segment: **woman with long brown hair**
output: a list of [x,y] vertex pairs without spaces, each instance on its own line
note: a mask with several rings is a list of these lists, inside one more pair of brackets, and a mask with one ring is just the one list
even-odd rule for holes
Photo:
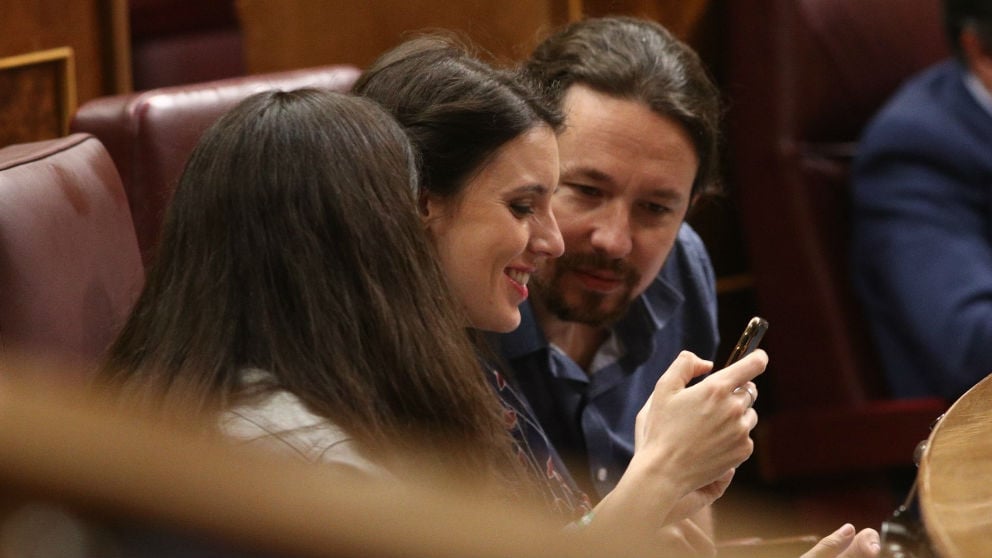
[[501,414],[465,336],[461,314],[451,303],[415,207],[415,158],[404,133],[384,110],[364,99],[317,90],[259,93],[240,103],[206,132],[185,168],[164,222],[161,246],[141,296],[109,355],[99,381],[129,397],[214,417],[225,432],[241,439],[283,444],[308,459],[369,468],[387,465],[398,452],[425,455],[477,477],[512,477],[515,466]]

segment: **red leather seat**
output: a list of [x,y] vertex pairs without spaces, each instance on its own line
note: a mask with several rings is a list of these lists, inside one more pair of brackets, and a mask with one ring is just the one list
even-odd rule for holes
[[100,98],[84,103],[74,115],[70,127],[72,131],[92,133],[105,145],[118,169],[128,198],[144,261],[147,263],[156,244],[165,207],[189,156],[203,132],[227,110],[249,95],[268,89],[293,89],[308,86],[343,91],[349,90],[361,71],[349,65],[334,65],[161,88],[138,93]]
[[762,415],[756,435],[755,458],[763,482],[788,489],[801,524],[826,528],[841,521],[877,527],[906,492],[915,445],[929,435],[929,425],[948,405],[940,399],[891,400],[860,309],[850,285],[847,259],[849,166],[863,126],[906,77],[948,55],[938,0],[759,0],[755,2],[728,2],[728,74],[724,89],[729,100],[728,145],[731,159],[729,179],[739,210],[753,277],[758,312],[772,323],[764,342],[772,361],[760,380]]
[[888,398],[883,377],[849,282],[846,253],[848,233],[848,167],[863,125],[906,77],[947,55],[938,0],[761,0],[757,3],[727,3],[730,24],[729,143],[732,156],[731,178],[748,246],[759,312],[772,323],[765,342],[772,359],[762,392],[766,409],[756,450],[764,477],[771,479],[814,474],[837,474],[910,463],[916,443],[928,436],[928,426],[947,405],[938,399],[895,401]]
[[144,272],[128,206],[116,169],[101,142],[88,134],[76,134],[57,139],[9,146],[0,150],[0,345],[4,354],[18,353],[90,361],[97,359],[117,334],[144,282]]

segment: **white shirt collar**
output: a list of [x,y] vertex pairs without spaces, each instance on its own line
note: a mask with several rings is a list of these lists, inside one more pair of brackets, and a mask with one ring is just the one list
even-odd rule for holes
[[991,117],[992,115],[992,94],[987,90],[978,77],[971,72],[966,72],[964,79],[965,85],[976,101]]

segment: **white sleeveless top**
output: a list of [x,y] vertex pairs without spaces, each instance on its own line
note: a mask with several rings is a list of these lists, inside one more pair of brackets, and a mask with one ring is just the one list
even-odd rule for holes
[[[367,458],[349,434],[326,418],[311,413],[297,396],[285,390],[279,390],[263,396],[249,404],[234,407],[222,413],[218,422],[221,432],[245,445],[260,446],[293,454],[307,461],[326,463],[343,466],[374,476],[391,476],[387,471]],[[247,369],[241,374],[246,384],[262,381],[271,375],[267,372],[256,369]]]

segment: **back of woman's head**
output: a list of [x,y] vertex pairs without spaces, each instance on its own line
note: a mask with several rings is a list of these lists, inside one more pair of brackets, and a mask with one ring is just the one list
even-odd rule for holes
[[475,57],[468,46],[448,36],[423,36],[408,41],[381,56],[360,78],[353,89],[355,93],[376,101],[392,114],[406,130],[420,157],[418,168],[422,190],[443,197],[455,197],[471,176],[502,146],[538,125],[546,125],[557,131],[563,121],[560,113],[553,109],[517,74],[496,69]]
[[103,382],[158,399],[173,397],[202,410],[232,404],[244,391],[239,372],[247,367],[270,371],[277,386],[295,393],[314,411],[334,421],[371,447],[412,439],[441,447],[467,445],[479,456],[469,460],[490,461],[504,439],[498,423],[498,410],[480,372],[453,305],[439,286],[443,281],[415,209],[413,155],[405,134],[391,117],[375,104],[359,98],[317,90],[258,93],[231,110],[206,133],[188,162],[165,219],[159,254],[135,310],[109,354]]

